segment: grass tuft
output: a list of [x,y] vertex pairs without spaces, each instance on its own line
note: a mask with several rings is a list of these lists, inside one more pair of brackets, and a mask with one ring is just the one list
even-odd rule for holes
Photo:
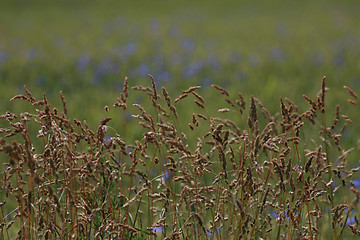
[[[63,110],[52,108],[45,95],[38,101],[25,86],[25,95],[17,95],[10,100],[22,100],[30,103],[33,108],[32,112],[15,113],[7,112],[0,117],[2,123],[0,143],[1,158],[6,160],[1,174],[0,215],[0,239],[224,239],[355,239],[360,232],[359,213],[358,166],[350,164],[359,156],[358,142],[349,147],[341,142],[347,135],[346,131],[356,132],[356,123],[347,115],[340,113],[341,106],[337,105],[334,114],[325,105],[327,92],[325,76],[322,80],[320,92],[314,99],[303,95],[310,108],[301,111],[289,98],[280,98],[279,113],[272,115],[260,100],[252,96],[247,104],[241,92],[234,96],[225,89],[216,85],[211,86],[217,91],[227,104],[227,108],[208,105],[206,100],[197,92],[199,86],[190,87],[174,100],[165,88],[158,94],[154,78],[150,75],[151,87],[136,86],[129,87],[128,78],[124,80],[123,91],[113,104],[105,106],[105,117],[99,123],[97,129],[90,129],[86,122],[69,118],[65,96],[60,92]],[[143,133],[130,142],[128,138],[131,132],[126,131],[126,113],[130,109],[139,113],[131,116]],[[144,95],[150,104],[128,103],[128,95],[135,94]],[[357,94],[350,87],[344,86],[350,97],[348,101],[355,108],[359,106]],[[201,108],[189,115],[175,109],[188,103]],[[123,117],[123,129],[115,129],[110,125],[118,119],[107,116],[112,112]]]

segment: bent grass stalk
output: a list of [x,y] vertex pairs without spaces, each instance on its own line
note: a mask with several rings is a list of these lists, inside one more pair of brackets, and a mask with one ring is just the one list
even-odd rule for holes
[[[197,91],[199,86],[190,87],[173,101],[164,87],[159,95],[154,78],[150,75],[151,87],[136,86],[130,90],[147,92],[148,98],[142,105],[133,104],[141,113],[132,117],[140,123],[135,128],[127,130],[133,124],[127,121],[127,109],[130,101],[128,81],[125,77],[123,90],[113,106],[119,107],[123,116],[123,127],[118,134],[107,114],[114,109],[105,106],[106,118],[100,122],[96,131],[90,129],[85,122],[69,118],[64,94],[60,93],[63,112],[51,107],[45,96],[39,101],[25,88],[26,95],[15,96],[12,100],[20,99],[33,105],[33,113],[6,113],[0,116],[6,127],[0,129],[0,153],[4,160],[2,172],[1,213],[0,223],[1,237],[5,239],[27,239],[41,236],[48,239],[95,239],[99,238],[146,239],[225,239],[229,238],[246,239],[260,238],[269,239],[324,239],[330,237],[338,239],[359,234],[358,205],[360,194],[354,186],[348,187],[347,183],[358,177],[359,168],[352,168],[348,163],[358,156],[356,151],[345,153],[349,146],[341,145],[342,129],[354,127],[351,118],[345,115],[340,116],[338,106],[333,126],[328,127],[325,111],[325,77],[322,82],[320,93],[316,101],[304,96],[311,108],[303,112],[289,99],[280,100],[281,122],[267,110],[261,101],[252,96],[246,109],[244,97],[239,93],[239,100],[233,100],[229,91],[216,85],[212,85],[217,95],[224,98],[225,106],[212,106],[213,101],[204,99]],[[357,93],[345,86],[350,96],[348,103],[358,108]],[[184,111],[189,97],[194,98],[194,109],[201,109],[188,115],[188,111]],[[107,129],[111,129],[115,133],[106,141]],[[132,141],[131,130],[142,137]],[[32,131],[34,122],[38,132]],[[318,132],[312,131],[313,126],[318,127]]]

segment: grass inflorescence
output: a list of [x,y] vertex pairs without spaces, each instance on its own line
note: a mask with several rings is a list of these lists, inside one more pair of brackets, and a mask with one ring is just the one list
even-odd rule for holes
[[[111,106],[105,106],[106,117],[99,122],[97,129],[90,129],[86,122],[68,118],[66,99],[60,91],[63,110],[52,108],[45,95],[38,101],[25,86],[25,95],[18,95],[10,99],[30,102],[35,110],[31,112],[15,113],[7,112],[0,117],[8,126],[0,129],[0,153],[4,163],[1,177],[0,214],[0,234],[2,239],[107,239],[323,239],[355,239],[360,232],[358,215],[360,195],[357,178],[360,168],[352,163],[359,154],[359,146],[345,146],[341,140],[346,131],[357,132],[357,125],[347,115],[341,114],[339,104],[333,113],[326,106],[325,76],[318,95],[314,98],[303,95],[310,107],[303,111],[289,98],[280,98],[279,113],[272,115],[261,101],[253,96],[247,102],[241,93],[233,97],[226,89],[216,85],[211,86],[218,94],[220,108],[207,105],[207,101],[197,91],[199,86],[190,87],[177,97],[170,96],[165,88],[159,88],[150,74],[151,87],[136,86],[130,87],[126,77],[123,91]],[[132,142],[127,139],[131,132],[126,132],[126,116],[129,108],[136,109],[137,113],[131,116],[139,122],[138,128],[143,129],[142,135]],[[144,105],[127,101],[129,94],[145,95],[151,105]],[[110,123],[116,120],[108,116],[109,111],[123,117],[123,129],[114,129]],[[188,116],[177,109],[180,104],[193,104],[199,110]],[[358,109],[359,101],[356,93],[345,85],[345,89],[349,94],[349,103]]]

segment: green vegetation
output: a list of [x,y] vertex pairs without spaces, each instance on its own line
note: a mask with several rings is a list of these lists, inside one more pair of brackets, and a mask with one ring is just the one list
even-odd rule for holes
[[[19,108],[7,100],[22,91],[22,87],[25,83],[39,97],[45,90],[50,100],[56,97],[61,89],[70,101],[69,111],[76,114],[78,118],[87,120],[91,126],[95,127],[102,117],[99,113],[103,107],[115,98],[121,89],[121,81],[126,75],[133,85],[143,84],[148,73],[152,74],[159,85],[164,85],[172,94],[174,89],[184,89],[192,85],[201,85],[205,87],[211,84],[218,84],[235,92],[240,91],[248,97],[252,94],[267,102],[277,103],[280,96],[285,96],[295,101],[301,100],[303,94],[316,94],[313,82],[324,75],[328,76],[328,87],[332,89],[347,85],[355,89],[359,87],[359,34],[358,30],[360,20],[358,14],[359,4],[355,1],[349,1],[345,4],[334,1],[326,1],[306,2],[300,5],[279,1],[268,3],[264,1],[255,5],[249,1],[235,4],[231,1],[214,2],[206,4],[186,2],[179,4],[160,1],[153,3],[139,0],[137,4],[114,1],[104,1],[87,4],[80,2],[74,5],[65,2],[55,4],[2,1],[0,11],[0,79],[7,87],[2,89],[0,111],[7,111]],[[329,101],[333,107],[340,95],[338,90]],[[270,104],[270,111],[274,113],[278,110],[278,104]],[[91,108],[84,108],[80,99],[85,99]]]
[[[174,100],[163,87],[159,93],[151,75],[152,87],[133,86],[131,91],[126,77],[123,90],[112,107],[105,106],[105,113],[116,112],[119,117],[124,116],[122,131],[118,132],[110,124],[120,118],[107,117],[100,121],[96,130],[91,130],[86,123],[67,117],[67,104],[61,92],[62,110],[52,108],[46,97],[38,101],[25,87],[26,95],[17,95],[12,100],[22,99],[32,104],[36,111],[15,114],[8,112],[0,117],[8,122],[9,127],[1,128],[0,151],[8,160],[4,165],[1,199],[1,238],[11,239],[15,237],[22,239],[68,239],[72,238],[85,239],[130,239],[134,238],[147,239],[165,238],[172,239],[251,239],[255,238],[282,239],[316,239],[330,237],[334,239],[353,238],[359,234],[357,214],[360,197],[358,174],[360,167],[353,167],[355,148],[345,149],[341,139],[346,130],[355,133],[358,127],[347,115],[341,115],[339,105],[334,113],[328,112],[326,105],[326,89],[324,76],[319,94],[314,100],[304,95],[310,107],[302,113],[290,99],[280,100],[281,114],[272,116],[262,102],[253,96],[247,102],[240,92],[233,97],[227,90],[216,85],[211,86],[228,107],[217,109],[217,105],[210,105],[197,91],[201,86],[190,87]],[[132,116],[137,123],[137,130],[143,132],[134,143],[127,140],[135,138],[127,131],[126,112],[131,103],[127,97],[137,91],[144,92],[146,101],[151,103],[152,107],[146,108],[139,104],[132,104],[138,114]],[[358,108],[359,104],[357,93],[345,86],[349,99],[349,103]],[[194,105],[196,110],[191,115],[178,111],[176,107]],[[42,143],[40,147],[34,147],[35,138]],[[37,134],[31,134],[30,129],[36,129]]]
[[[110,233],[99,227],[112,226],[122,236],[148,238],[149,230],[160,219],[161,211],[165,209],[166,222],[157,238],[168,236],[181,228],[180,238],[196,238],[190,234],[196,229],[199,238],[224,239],[230,233],[237,237],[265,236],[268,229],[272,226],[267,238],[272,239],[283,235],[291,239],[302,238],[300,231],[312,238],[318,238],[351,236],[350,225],[357,224],[358,206],[352,202],[359,185],[359,175],[350,171],[359,167],[358,131],[360,119],[358,109],[348,102],[349,94],[342,86],[348,86],[359,94],[360,77],[360,22],[358,1],[305,1],[297,5],[287,1],[220,1],[183,1],[179,3],[171,1],[63,1],[54,3],[3,0],[0,4],[0,106],[2,137],[15,128],[7,123],[22,121],[25,127],[13,137],[1,139],[2,152],[0,156],[2,189],[0,202],[7,201],[2,207],[2,236],[12,238],[18,233],[25,238],[42,232],[43,236],[53,217],[59,231],[48,233],[54,238],[75,233],[83,238],[94,237],[97,232],[103,237]],[[299,194],[290,200],[291,184],[290,177],[280,183],[283,164],[290,164],[294,179],[303,174],[305,179],[294,186],[305,196],[314,183],[318,183],[312,190],[327,191],[299,208],[299,225],[285,215],[287,203],[292,210]],[[296,120],[296,116],[309,111],[309,104],[302,95],[321,96],[318,80],[327,75],[326,115],[319,109],[324,102],[316,100],[316,120],[314,125],[303,117]],[[45,115],[48,123],[34,109],[33,102],[9,101],[15,95],[28,96],[24,89],[25,84],[37,100],[43,98],[43,92],[51,108]],[[202,86],[196,90],[206,101],[204,110],[194,103],[195,96],[183,98],[176,106],[177,118],[170,108],[181,92],[192,86]],[[268,138],[285,140],[292,137],[299,137],[296,141],[274,143],[279,153],[274,153],[257,138],[269,122],[273,122]],[[248,116],[251,99],[256,103],[258,115],[264,106],[269,113],[268,118],[258,118],[259,133],[255,134],[252,126],[248,126]],[[122,111],[113,107],[117,98],[124,100],[124,79],[127,75],[129,87],[140,86],[150,87],[150,92],[128,91],[126,110]],[[236,204],[250,206],[261,205],[267,190],[277,206],[248,209],[244,216]],[[171,138],[184,144],[182,149],[159,137],[169,134],[157,124],[174,125]],[[207,161],[195,163],[182,155],[195,155],[200,137],[205,148],[200,153]],[[24,203],[37,204],[48,211],[43,217],[48,221],[41,226],[36,210]],[[214,84],[225,88],[236,107],[222,100],[222,96],[212,88]],[[249,170],[253,173],[254,186],[238,184],[230,190],[231,181],[249,178]],[[134,163],[134,157],[126,155],[142,145],[147,156],[138,155],[140,163]],[[163,173],[169,173],[169,179],[188,176],[193,180],[174,182],[161,182]],[[111,117],[103,143],[98,122]],[[146,144],[146,132],[156,132],[159,144]],[[141,113],[138,105],[142,106],[154,122],[133,118]],[[49,146],[51,153],[62,152],[54,166],[46,156]],[[320,159],[328,161],[323,167],[318,159],[309,161],[307,150],[320,154]],[[279,124],[287,118],[284,107],[292,109],[289,129]],[[81,170],[87,176],[82,184],[69,177]],[[147,75],[152,74],[160,98],[156,100]],[[232,150],[236,154],[235,163],[224,165],[220,150],[225,152],[225,160],[230,162]],[[258,168],[245,161],[256,150]],[[67,102],[67,112],[52,110],[64,108],[59,96],[61,90]],[[336,208],[340,203],[345,204],[338,212],[341,216],[332,229]],[[88,123],[84,133],[74,122],[74,118]],[[188,199],[178,198],[184,186],[190,188]],[[341,106],[336,127],[328,129],[334,122],[337,105]],[[194,114],[200,113],[208,120],[198,119],[199,126],[195,126]],[[164,86],[172,100],[169,104],[161,93]],[[239,111],[239,91],[247,107]],[[36,137],[42,125],[50,135]],[[172,170],[167,155],[173,156],[177,168]],[[252,197],[245,197],[250,188],[260,190]],[[203,194],[199,188],[212,185],[216,187]],[[125,143],[113,142],[106,149],[109,139],[121,139]],[[33,167],[27,160],[31,155],[39,169]],[[16,191],[5,189],[7,178]],[[92,215],[92,221],[85,220],[77,214]],[[18,118],[11,121],[6,112],[17,114]],[[224,139],[228,133],[228,139],[235,138],[237,142],[227,143]],[[215,150],[206,145],[206,141],[214,141]],[[305,122],[298,136],[293,131]],[[166,194],[157,201],[151,194]],[[338,148],[335,133],[342,135]],[[23,151],[21,157],[12,155],[13,151]],[[75,134],[86,135],[88,139],[77,139]],[[66,157],[75,163],[68,166],[65,162]],[[20,206],[24,214],[15,218]],[[320,223],[313,214],[321,212]],[[155,106],[151,99],[162,106],[164,111]],[[215,224],[217,212],[223,218]],[[86,230],[86,234],[80,232],[80,222]],[[281,157],[290,147],[288,158]],[[346,184],[336,190],[343,178]],[[12,221],[13,225],[5,232],[5,227]],[[55,123],[58,133],[51,126],[51,120]],[[174,148],[183,153],[167,152]],[[268,228],[258,232],[262,224]],[[189,167],[200,163],[199,169]],[[210,201],[198,200],[200,195]],[[207,166],[212,172],[202,172]],[[206,209],[207,203],[216,209]],[[268,214],[273,220],[264,221]],[[122,207],[132,199],[134,203]],[[230,126],[226,119],[235,122]],[[34,106],[42,111],[44,106]],[[100,164],[96,170],[91,165]],[[236,196],[226,195],[225,190]],[[153,164],[155,157],[160,163]],[[29,135],[23,136],[25,128]],[[211,184],[217,177],[219,182]],[[231,216],[232,211],[240,214]]]

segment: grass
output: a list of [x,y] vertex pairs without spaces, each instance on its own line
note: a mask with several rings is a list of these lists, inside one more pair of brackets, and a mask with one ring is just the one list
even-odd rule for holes
[[[357,1],[347,1],[346,4],[335,1],[305,2],[296,6],[283,1],[261,2],[257,4],[247,1],[235,4],[231,0],[221,5],[211,1],[207,4],[188,2],[178,4],[159,1],[151,8],[145,0],[136,5],[120,1],[106,1],[84,4],[80,1],[71,6],[66,3],[48,4],[40,0],[30,5],[19,1],[2,1],[0,11],[0,30],[2,34],[0,50],[0,75],[2,83],[9,87],[1,90],[0,112],[12,110],[26,111],[21,105],[9,104],[7,100],[17,94],[23,94],[22,86],[26,84],[36,94],[40,95],[45,90],[49,99],[56,103],[57,94],[61,89],[73,101],[69,101],[71,114],[86,120],[93,128],[102,119],[102,107],[116,97],[121,89],[121,80],[127,75],[134,85],[145,84],[147,74],[151,73],[159,85],[165,86],[171,94],[175,94],[177,89],[184,89],[194,85],[200,85],[205,89],[212,84],[218,84],[231,90],[236,85],[247,98],[252,94],[266,102],[277,103],[279,96],[285,96],[301,103],[302,93],[316,94],[312,81],[327,74],[329,88],[337,86],[338,81],[355,89],[359,88],[358,82],[359,70],[358,62],[359,50],[358,43],[359,35],[357,31],[359,22]],[[339,92],[332,95],[328,105],[336,107],[336,99],[345,97]],[[84,110],[81,99],[87,99],[92,108]],[[270,112],[275,113],[277,104],[272,104],[268,107]],[[288,91],[288,84],[298,91]],[[215,94],[207,100],[215,99]],[[265,88],[258,88],[259,84]]]
[[[0,161],[2,225],[2,238],[35,238],[36,234],[57,239],[75,234],[80,238],[109,238],[112,230],[122,238],[153,238],[151,228],[159,239],[181,230],[179,237],[225,239],[229,233],[235,238],[314,238],[352,238],[350,226],[357,224],[358,208],[353,201],[359,185],[358,172],[351,172],[359,167],[358,134],[358,102],[352,90],[359,94],[359,27],[359,1],[304,1],[297,5],[283,0],[254,2],[212,1],[203,2],[185,1],[179,3],[164,1],[78,1],[50,3],[40,0],[29,3],[19,0],[11,1],[3,0],[0,4],[0,99],[0,114],[5,120],[0,121],[3,137],[18,128],[15,135],[3,139]],[[322,75],[327,75],[326,88],[317,89]],[[23,95],[27,101],[8,101],[15,95]],[[29,88],[36,100],[46,101],[35,104],[23,85]],[[66,98],[66,111],[59,97],[59,90]],[[125,75],[130,86],[146,86],[133,89],[124,85]],[[18,118],[14,120],[7,112],[15,113]],[[24,125],[8,125],[19,121]],[[148,73],[154,77],[151,85]],[[322,97],[326,91],[326,102]]]
[[[241,93],[234,95],[216,84],[211,86],[218,99],[219,110],[198,94],[200,86],[191,87],[176,96],[169,95],[165,88],[158,89],[154,80],[150,74],[151,86],[130,86],[126,77],[120,97],[104,108],[106,115],[115,112],[116,118],[106,117],[100,121],[96,129],[92,129],[84,122],[68,118],[67,102],[60,91],[62,109],[52,108],[45,95],[38,100],[25,88],[26,94],[13,97],[11,101],[24,101],[34,107],[34,111],[21,113],[6,112],[0,119],[9,125],[1,129],[2,135],[0,141],[2,158],[7,158],[1,181],[1,235],[3,239],[43,239],[95,239],[99,238],[118,239],[235,239],[354,239],[360,234],[358,221],[360,193],[357,189],[358,167],[351,164],[359,155],[359,146],[344,147],[342,141],[346,129],[355,134],[359,127],[338,106],[335,112],[327,108],[326,99],[329,94],[323,78],[319,93],[314,99],[304,95],[304,101],[308,103],[308,109],[302,110],[288,98],[280,99],[279,114],[270,114],[263,103],[255,97],[246,100]],[[130,108],[138,109],[132,117],[142,133],[134,142],[132,133],[127,131],[126,113]],[[343,90],[349,97],[348,101],[355,111],[360,107],[357,94],[348,86]],[[150,105],[129,102],[129,95],[142,95]],[[180,106],[192,104],[197,110],[190,114],[180,111]],[[114,129],[111,124],[122,119],[122,129]],[[40,147],[34,147],[35,138],[41,141]],[[29,133],[31,128],[36,130],[37,135]]]

